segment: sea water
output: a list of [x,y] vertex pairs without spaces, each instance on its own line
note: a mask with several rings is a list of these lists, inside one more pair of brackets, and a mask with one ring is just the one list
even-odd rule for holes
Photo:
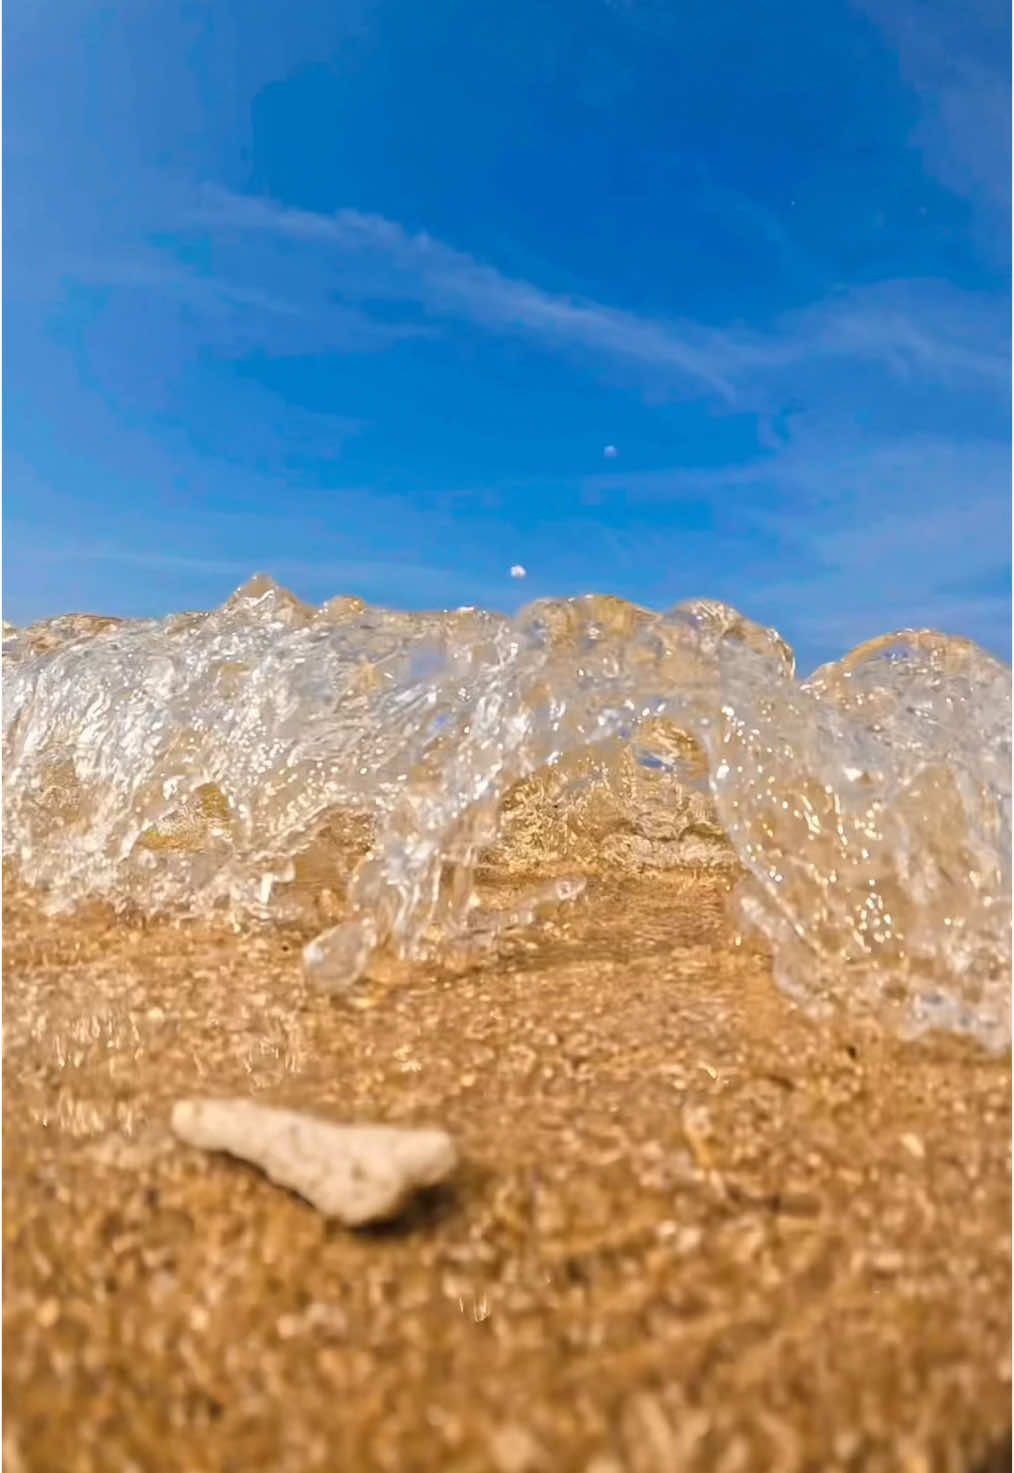
[[[475,609],[409,615],[338,597],[315,609],[259,574],[216,610],[147,621],[65,616],[4,631],[4,859],[58,911],[97,896],[123,906],[268,924],[300,912],[309,872],[346,893],[341,918],[306,946],[304,965],[326,987],[353,985],[381,948],[419,959],[453,947],[495,949],[498,931],[577,897],[590,870],[725,865],[736,874],[735,923],[767,941],[777,982],[812,1011],[860,1007],[908,1036],[936,1028],[969,1034],[994,1050],[1010,1044],[1011,858],[1011,669],[968,640],[920,630],[884,635],[800,681],[787,642],[727,606],[702,599],[659,614],[607,596],[535,601],[512,618]],[[534,880],[524,900],[503,914],[482,906],[476,869],[491,853]],[[364,839],[347,851],[333,837],[359,823]]]

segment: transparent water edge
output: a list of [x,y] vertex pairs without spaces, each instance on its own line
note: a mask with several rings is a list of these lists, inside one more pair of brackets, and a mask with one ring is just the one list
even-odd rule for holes
[[[660,615],[605,596],[533,603],[512,619],[478,610],[406,615],[341,598],[314,609],[260,575],[212,612],[139,622],[68,616],[4,633],[5,857],[59,909],[93,896],[188,914],[287,917],[304,900],[313,863],[317,893],[349,884],[340,919],[306,948],[305,964],[323,985],[341,990],[367,971],[378,948],[420,958],[451,948],[495,948],[497,935],[575,897],[583,869],[735,863],[743,867],[734,902],[740,922],[767,939],[778,983],[811,1010],[860,1008],[909,1036],[935,1028],[970,1034],[994,1050],[1010,1044],[1011,670],[967,640],[921,630],[883,636],[799,682],[791,650],[778,634],[715,602],[696,601]],[[523,871],[556,870],[506,913],[485,912],[476,899],[475,866],[492,848]]]

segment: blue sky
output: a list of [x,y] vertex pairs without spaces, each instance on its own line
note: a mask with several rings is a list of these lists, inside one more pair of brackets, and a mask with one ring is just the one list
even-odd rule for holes
[[808,666],[889,628],[931,624],[1010,656],[1009,27],[1003,0],[791,0],[774,12],[740,0],[718,7],[638,0],[418,4],[418,0],[216,0],[216,4],[65,0],[6,10],[5,229],[4,612],[18,623],[71,608],[145,615],[216,604],[252,571],[266,569],[311,601],[349,592],[399,606],[517,606],[530,597],[604,590],[661,608],[690,596],[720,597],[784,631]]

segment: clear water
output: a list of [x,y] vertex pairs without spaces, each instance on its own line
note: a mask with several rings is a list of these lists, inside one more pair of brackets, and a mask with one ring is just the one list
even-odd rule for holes
[[[71,615],[4,632],[4,857],[59,910],[91,897],[190,914],[224,911],[239,921],[291,916],[307,901],[307,874],[347,892],[341,919],[307,946],[304,965],[327,987],[352,985],[381,947],[421,959],[451,947],[495,947],[498,931],[575,897],[589,868],[732,864],[742,868],[734,900],[740,924],[767,938],[778,983],[809,1008],[858,1007],[908,1035],[935,1028],[967,1033],[998,1050],[1010,1042],[1011,860],[1011,670],[968,641],[925,631],[885,635],[799,682],[783,639],[721,604],[699,601],[659,615],[606,596],[533,603],[512,619],[478,610],[406,615],[339,598],[316,610],[260,575],[212,612],[128,622]],[[506,866],[544,876],[509,914],[485,912],[476,895],[475,867],[493,849]],[[349,847],[334,838],[359,823],[364,838]]]

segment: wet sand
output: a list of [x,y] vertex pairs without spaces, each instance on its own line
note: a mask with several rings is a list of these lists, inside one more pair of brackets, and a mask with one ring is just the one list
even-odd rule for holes
[[[1010,1063],[953,1038],[907,1045],[842,1021],[815,1025],[776,991],[764,953],[732,944],[721,878],[677,874],[597,882],[571,910],[506,942],[496,957],[464,973],[391,965],[353,1007],[310,992],[297,965],[301,931],[261,933],[114,921],[101,910],[49,921],[10,885],[5,899],[4,1446],[7,1473],[362,1470],[544,1473],[834,1473],[971,1473],[1010,1466]],[[342,1119],[435,1124],[452,1132],[464,1161],[452,1187],[433,1192],[394,1226],[350,1234],[239,1163],[185,1149],[165,1129],[172,1101],[193,1094],[241,1095]]]

